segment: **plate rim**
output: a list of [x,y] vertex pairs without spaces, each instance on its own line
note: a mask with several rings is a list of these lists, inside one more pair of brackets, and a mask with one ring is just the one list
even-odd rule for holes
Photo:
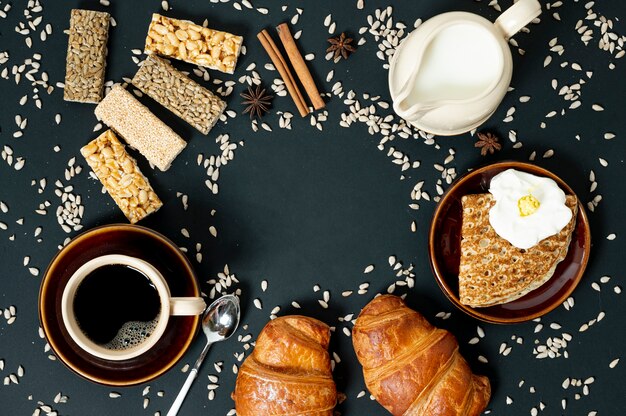
[[185,267],[189,270],[192,278],[193,290],[197,296],[200,296],[200,289],[195,271],[189,260],[171,240],[159,232],[137,224],[115,223],[97,226],[83,232],[76,236],[53,256],[46,268],[40,285],[37,304],[39,323],[42,329],[46,341],[54,354],[63,365],[74,373],[86,380],[102,385],[114,387],[128,387],[138,385],[155,379],[162,375],[173,367],[180,361],[195,339],[200,327],[200,316],[196,316],[192,326],[191,334],[181,349],[172,358],[169,363],[151,374],[140,377],[132,377],[122,380],[114,380],[104,377],[100,377],[81,368],[69,360],[55,342],[49,338],[48,321],[44,321],[45,311],[43,307],[45,300],[43,296],[49,285],[49,271],[54,267],[61,256],[76,244],[94,233],[104,232],[108,229],[121,228],[134,231],[138,231],[157,239],[174,249],[184,263]]
[[[465,173],[452,182],[450,186],[442,196],[435,209],[430,223],[428,239],[429,261],[432,272],[439,287],[449,301],[458,309],[470,316],[481,321],[496,324],[511,324],[527,322],[545,315],[555,309],[565,301],[577,287],[582,279],[589,261],[591,246],[591,234],[588,217],[580,199],[568,184],[556,174],[547,169],[532,163],[508,160],[482,165]],[[556,181],[558,185],[570,194],[576,196],[578,205],[577,221],[582,220],[584,233],[583,256],[572,285],[549,305],[534,313],[524,316],[508,318],[498,317],[481,312],[476,308],[461,304],[447,284],[436,258],[434,247],[435,241],[436,222],[441,218],[443,208],[445,204],[457,188],[472,177],[495,168],[520,168],[526,172],[543,174]],[[574,243],[573,238],[569,245]],[[553,280],[554,275],[548,280]]]

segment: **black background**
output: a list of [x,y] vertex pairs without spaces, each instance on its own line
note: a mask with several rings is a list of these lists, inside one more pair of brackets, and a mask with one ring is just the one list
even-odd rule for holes
[[[289,97],[275,97],[273,113],[264,119],[274,130],[253,132],[246,114],[220,123],[205,137],[146,98],[141,100],[189,142],[168,172],[153,171],[140,155],[139,164],[166,205],[141,223],[161,232],[194,255],[196,242],[202,243],[203,263],[194,265],[206,294],[211,289],[207,282],[227,265],[240,281],[243,306],[242,326],[236,335],[258,334],[274,306],[281,305],[280,314],[297,313],[316,317],[336,327],[330,348],[342,358],[333,375],[348,399],[337,408],[343,414],[385,415],[385,411],[367,396],[356,398],[365,385],[350,342],[337,318],[360,310],[377,292],[384,292],[396,279],[386,260],[391,255],[415,269],[416,287],[408,291],[407,302],[436,324],[450,330],[458,337],[462,351],[476,372],[490,376],[492,383],[491,415],[524,415],[544,403],[544,414],[586,415],[595,410],[600,415],[621,415],[626,392],[623,360],[612,370],[608,363],[623,355],[625,302],[612,288],[623,285],[622,239],[626,236],[624,187],[624,62],[597,48],[600,30],[588,21],[595,38],[585,47],[575,29],[576,22],[587,15],[584,2],[566,2],[562,7],[543,13],[541,23],[514,37],[525,54],[512,47],[515,68],[510,91],[494,116],[480,128],[500,134],[504,150],[482,158],[470,134],[435,140],[437,145],[427,145],[422,138],[396,139],[381,151],[376,148],[382,136],[368,134],[365,124],[356,123],[347,129],[339,126],[340,114],[349,108],[335,95],[327,101],[328,120],[321,132],[299,117]],[[435,202],[421,201],[418,211],[409,209],[411,188],[422,179],[431,198],[436,195],[435,182],[441,175],[432,165],[443,162],[451,148],[457,152],[452,165],[460,173],[490,161],[511,159],[525,161],[536,150],[536,163],[555,172],[571,185],[585,204],[599,193],[604,197],[590,217],[593,244],[591,262],[574,296],[575,305],[569,312],[561,306],[541,320],[544,329],[534,334],[536,322],[500,327],[475,321],[450,305],[435,283],[428,264],[427,233]],[[10,326],[0,317],[0,359],[5,360],[0,381],[22,365],[26,372],[17,384],[0,385],[0,415],[31,415],[41,400],[63,415],[165,414],[184,380],[181,367],[194,362],[204,342],[200,338],[174,370],[150,383],[149,407],[142,409],[144,386],[116,389],[91,383],[76,376],[57,361],[50,361],[38,334],[37,297],[43,270],[67,236],[56,222],[55,179],[61,179],[70,157],[85,169],[69,182],[85,203],[84,228],[126,220],[117,207],[90,176],[78,149],[98,134],[92,105],[63,102],[59,87],[50,95],[40,90],[44,109],[37,110],[30,99],[24,107],[17,104],[22,96],[33,92],[26,79],[16,85],[12,77],[0,80],[0,142],[27,159],[25,167],[18,172],[0,160],[0,198],[10,209],[0,217],[9,230],[0,230],[0,310],[15,305],[18,319]],[[300,6],[304,11],[293,31],[304,30],[298,43],[303,52],[316,54],[310,65],[321,91],[329,93],[334,82],[342,80],[344,91],[354,90],[363,104],[364,92],[389,101],[384,63],[376,58],[377,44],[371,34],[350,60],[337,63],[323,59],[328,33],[322,22],[330,12],[340,31],[357,37],[369,14],[390,3],[365,0],[365,10],[356,10],[356,0],[291,2],[285,12],[277,1],[254,2],[256,7],[269,7],[269,15],[206,1],[171,1],[168,15],[200,22],[208,17],[210,26],[243,35],[247,50],[232,76],[211,71],[211,78],[238,81],[253,61],[267,87],[278,74],[262,68],[269,60],[255,37],[258,31],[289,20]],[[14,1],[6,19],[0,19],[0,50],[10,52],[9,69],[38,51],[52,84],[63,81],[70,8],[81,7],[109,11],[118,23],[110,32],[106,78],[117,82],[136,73],[130,49],[142,48],[151,13],[161,11],[159,1],[114,1],[106,8],[93,1],[45,2],[42,22],[29,50],[13,27],[24,18],[25,1]],[[231,369],[243,347],[235,338],[214,346],[180,414],[226,414],[233,406],[230,396],[235,379]],[[499,14],[483,0],[394,1],[393,18],[411,27],[417,17],[427,18],[449,10],[468,10],[494,20]],[[205,169],[196,165],[197,154],[220,154],[215,137],[229,133],[231,141],[243,141],[232,162],[221,169],[217,196],[207,191]],[[570,358],[536,360],[532,347],[565,332],[574,336],[566,348]],[[560,86],[585,79],[581,94],[582,107],[551,118],[544,115],[570,106],[549,84],[557,78]],[[626,5],[614,0],[593,5],[593,10],[613,20],[616,33],[625,33]],[[391,145],[422,165],[403,174],[386,154]],[[566,51],[544,69],[543,61],[555,36]],[[565,378],[585,379],[595,377],[587,397],[580,387],[561,388]],[[228,99],[228,108],[241,113],[239,93],[245,88],[239,81]],[[279,129],[277,111],[293,112],[293,130]],[[215,401],[207,400],[208,374],[220,375]],[[29,118],[22,138],[14,138],[16,113]],[[357,290],[361,282],[370,282],[368,294],[341,298],[342,290]],[[580,334],[579,327],[603,311],[607,317]],[[40,42],[38,32],[49,22],[55,30],[46,42]],[[506,137],[512,128],[524,146],[516,150]],[[477,345],[468,345],[479,325],[487,334]],[[48,185],[41,195],[30,182],[46,177]],[[323,289],[331,291],[330,309],[320,308]],[[34,212],[45,199],[53,203],[44,217]],[[21,261],[30,255],[30,266],[39,268],[39,276],[32,276]],[[606,275],[612,279],[597,292],[590,285]],[[594,170],[599,189],[590,194],[589,170]],[[568,65],[575,62],[594,74],[591,79]],[[498,353],[503,341],[514,348],[506,358]],[[518,108],[511,123],[502,122],[510,106]],[[177,191],[189,196],[189,210],[183,210]],[[70,397],[66,404],[52,403],[58,392]],[[441,311],[453,313],[447,321],[434,317]],[[222,374],[217,374],[212,363],[224,361]],[[371,274],[362,274],[368,263],[377,266]],[[256,297],[264,304],[261,312],[252,305]],[[605,107],[603,113],[591,110],[594,102]],[[555,149],[553,158],[541,158],[547,149]],[[259,288],[263,278],[270,283],[266,293]],[[330,68],[335,70],[333,81],[324,82]],[[211,225],[218,229],[217,239],[208,234]],[[177,68],[192,70],[190,65],[175,61]],[[532,97],[528,104],[517,101],[524,94]],[[614,140],[602,139],[605,132],[617,134]],[[39,238],[32,236],[38,225],[44,228]],[[62,124],[54,124],[54,114],[62,114]],[[524,338],[521,346],[511,340],[513,335]],[[118,399],[108,398],[111,390],[122,394]],[[180,234],[181,227],[190,231],[190,239]],[[409,231],[412,220],[417,223],[417,233]],[[377,114],[386,115],[392,111],[377,108]],[[606,168],[599,164],[600,157],[609,161]],[[489,360],[486,364],[478,362],[480,354]],[[548,327],[554,322],[562,326],[559,330]],[[218,86],[200,81],[214,91]],[[290,306],[295,299],[303,308]],[[407,293],[405,286],[394,293]],[[551,15],[558,10],[560,21]]]

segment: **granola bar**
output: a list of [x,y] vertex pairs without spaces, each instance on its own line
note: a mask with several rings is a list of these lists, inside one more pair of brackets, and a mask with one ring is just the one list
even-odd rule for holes
[[135,160],[126,151],[123,145],[111,130],[107,130],[98,137],[83,147],[80,151],[109,194],[131,223],[135,223],[156,211],[162,206],[162,202],[155,193],[148,180],[141,172]]
[[215,124],[226,107],[226,103],[218,97],[176,69],[166,60],[155,55],[149,55],[133,78],[131,83],[143,92],[194,127],[206,136]]
[[64,100],[86,103],[97,103],[102,101],[106,61],[108,33],[110,17],[109,13],[88,10],[74,9],[71,12],[68,46],[66,61],[66,69],[64,93]]
[[190,21],[174,19],[157,14],[153,14],[145,45],[145,54],[155,53],[167,57],[178,59],[197,65],[231,74],[234,72],[237,60],[241,50],[243,37],[197,25]]
[[126,90],[121,85],[116,84],[95,110],[96,116],[120,135],[131,146],[136,149],[154,165],[162,171],[166,171],[176,157],[186,146],[186,142],[169,127],[159,119]]

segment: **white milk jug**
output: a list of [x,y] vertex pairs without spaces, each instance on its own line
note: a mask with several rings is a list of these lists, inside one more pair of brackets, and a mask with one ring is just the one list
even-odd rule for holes
[[438,15],[426,21],[406,37],[399,46],[391,62],[389,74],[389,85],[395,112],[416,127],[430,133],[441,135],[454,135],[466,132],[480,125],[494,113],[507,91],[512,75],[512,59],[507,40],[541,13],[540,3],[536,0],[519,0],[493,23],[476,14],[464,12],[451,12]]

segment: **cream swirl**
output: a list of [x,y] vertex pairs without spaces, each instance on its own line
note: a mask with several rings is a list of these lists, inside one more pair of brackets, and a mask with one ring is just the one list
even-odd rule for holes
[[521,249],[528,249],[534,246],[544,239],[560,232],[568,223],[573,215],[571,210],[565,204],[565,194],[552,179],[538,176],[512,169],[508,169],[492,178],[489,191],[493,196],[495,203],[489,212],[489,222],[499,236],[510,242],[514,246]]

